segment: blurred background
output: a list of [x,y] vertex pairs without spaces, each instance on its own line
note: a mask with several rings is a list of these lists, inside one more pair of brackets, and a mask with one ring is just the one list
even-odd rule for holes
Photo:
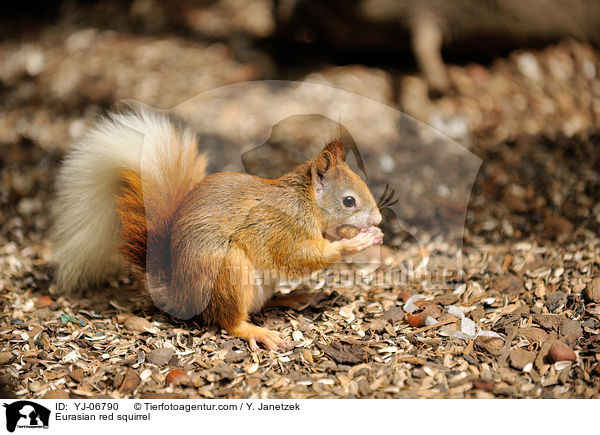
[[[190,98],[216,87],[251,80],[277,79],[326,84],[385,103],[449,136],[483,160],[470,202],[465,241],[495,242],[529,237],[553,241],[576,237],[578,227],[596,231],[599,223],[598,130],[600,115],[600,84],[599,75],[600,9],[596,2],[583,0],[494,0],[426,1],[356,0],[349,1],[275,0],[194,0],[172,1],[150,0],[115,1],[71,0],[51,2],[29,0],[0,6],[0,167],[2,171],[0,242],[23,245],[26,241],[43,244],[47,225],[47,204],[58,163],[71,141],[82,134],[89,122],[127,98],[161,109],[170,109]],[[233,158],[239,159],[240,143],[216,149],[210,169],[224,169]],[[398,227],[390,243],[399,247],[404,239]],[[452,195],[438,194],[446,208],[453,208]],[[413,211],[404,221],[417,217],[437,213]],[[378,124],[364,126],[377,136]],[[178,113],[183,118],[194,118],[188,113]],[[420,138],[411,142],[416,150]]]

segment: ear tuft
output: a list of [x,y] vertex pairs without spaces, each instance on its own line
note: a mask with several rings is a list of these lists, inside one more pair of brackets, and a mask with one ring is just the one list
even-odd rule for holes
[[327,144],[323,151],[329,151],[333,157],[334,161],[341,162],[345,160],[345,153],[344,146],[342,140],[337,139]]

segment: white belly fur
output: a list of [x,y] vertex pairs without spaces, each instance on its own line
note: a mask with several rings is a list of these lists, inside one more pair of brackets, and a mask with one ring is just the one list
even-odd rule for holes
[[255,271],[254,297],[250,306],[250,313],[256,313],[260,311],[268,300],[272,297],[276,287],[276,283],[263,284],[262,275]]

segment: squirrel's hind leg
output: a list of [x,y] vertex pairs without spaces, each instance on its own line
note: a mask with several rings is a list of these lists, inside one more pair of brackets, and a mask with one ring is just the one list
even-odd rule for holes
[[[258,350],[258,343],[262,344],[266,349],[272,351],[289,347],[289,343],[282,338],[278,332],[251,324],[248,320],[248,316],[256,302],[256,298],[263,298],[258,289],[254,269],[250,261],[242,250],[232,248],[229,252],[219,273],[215,287],[219,294],[214,299],[213,311],[216,322],[231,335],[247,340],[252,351]],[[259,301],[261,306],[265,301]]]

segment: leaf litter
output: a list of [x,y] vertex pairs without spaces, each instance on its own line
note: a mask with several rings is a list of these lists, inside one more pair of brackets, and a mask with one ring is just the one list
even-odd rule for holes
[[[522,398],[600,397],[599,199],[600,132],[597,127],[600,80],[584,71],[600,71],[599,55],[586,44],[569,41],[526,53],[542,65],[540,82],[534,85],[518,71],[519,51],[490,65],[448,66],[457,93],[429,101],[420,77],[403,75],[400,100],[405,111],[420,120],[466,117],[471,130],[464,142],[484,161],[469,204],[460,275],[449,290],[416,282],[380,287],[367,283],[349,287],[336,280],[310,291],[323,294],[296,311],[270,308],[255,316],[252,321],[283,333],[294,345],[287,353],[252,352],[245,343],[213,327],[174,320],[126,295],[132,279],[126,274],[100,288],[69,297],[52,292],[51,247],[46,238],[53,181],[66,143],[115,95],[141,99],[155,106],[168,107],[190,96],[187,81],[177,74],[191,74],[184,61],[196,58],[206,75],[199,78],[192,93],[233,82],[258,78],[256,65],[239,63],[225,50],[216,50],[176,37],[165,38],[158,47],[137,36],[106,35],[97,30],[78,35],[93,40],[87,49],[68,56],[59,30],[51,28],[39,38],[44,64],[38,81],[7,61],[0,68],[7,114],[0,122],[2,177],[0,195],[0,382],[6,395],[37,398],[203,397],[310,398],[364,397],[373,398]],[[383,269],[401,268],[410,263],[423,268],[427,263],[427,250],[456,255],[456,247],[433,237],[419,248],[405,232],[388,232]],[[133,66],[132,54],[142,49],[158,55],[164,50],[179,54],[157,71]],[[30,55],[32,46],[3,40],[0,50],[8,60]],[[320,77],[327,82],[337,74],[357,74],[359,68],[350,66],[341,71],[319,70]],[[80,72],[82,63],[112,66],[87,77]],[[570,65],[568,82],[555,73],[556,58]],[[426,313],[422,326],[409,326],[405,314]],[[379,68],[360,68],[363,78],[386,77]],[[240,151],[231,147],[214,163],[223,166]],[[549,99],[562,102],[554,111],[541,110]],[[95,104],[82,118],[81,107]]]

